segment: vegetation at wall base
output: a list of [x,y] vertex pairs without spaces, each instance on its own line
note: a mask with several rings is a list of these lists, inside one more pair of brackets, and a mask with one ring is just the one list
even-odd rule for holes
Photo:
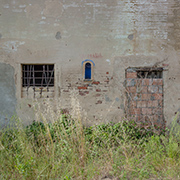
[[24,128],[20,122],[17,122],[17,128],[11,127],[0,131],[0,179],[60,179],[64,180],[81,179],[103,179],[103,177],[109,177],[113,179],[179,179],[180,173],[180,138],[178,128],[180,128],[179,124],[175,124],[176,132],[173,130],[158,131],[152,127],[146,129],[131,120],[124,120],[118,123],[112,123],[90,126],[92,127],[84,127],[79,119],[72,119],[70,116],[62,115],[59,120],[52,123],[41,122],[33,121],[33,123]]

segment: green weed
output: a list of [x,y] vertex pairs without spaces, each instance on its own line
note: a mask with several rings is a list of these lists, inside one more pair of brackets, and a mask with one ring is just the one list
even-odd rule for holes
[[180,174],[180,163],[179,136],[170,131],[162,133],[156,133],[157,131],[152,128],[146,129],[140,127],[133,121],[122,121],[118,123],[110,123],[88,127],[84,127],[79,119],[72,119],[71,116],[61,115],[58,119],[52,123],[40,122],[35,121],[31,124],[24,128],[20,123],[14,128],[5,129],[0,131],[0,162],[1,166],[0,170],[0,174],[1,179],[60,179],[64,180],[77,179],[98,179],[107,176],[116,177],[122,179],[178,179]]

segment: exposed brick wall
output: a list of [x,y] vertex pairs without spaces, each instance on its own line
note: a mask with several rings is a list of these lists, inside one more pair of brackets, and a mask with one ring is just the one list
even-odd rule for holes
[[158,127],[165,128],[165,124],[163,116],[163,79],[161,78],[157,79],[149,78],[139,78],[138,79],[136,70],[134,69],[129,68],[126,72],[126,83],[127,103],[127,115],[134,118],[137,122],[145,122],[149,124],[150,125],[154,125]]
[[[80,103],[83,107],[85,109],[89,112],[91,110],[96,112],[97,111],[101,112],[105,105],[106,105],[113,102],[110,101],[112,101],[108,94],[109,94],[109,87],[111,87],[112,86],[113,78],[109,73],[105,72],[103,73],[105,74],[101,74],[98,78],[93,81],[91,81],[83,80],[83,78],[79,78],[75,81],[71,80],[74,78],[70,78],[66,80],[65,80],[63,85],[60,89],[60,93],[61,97],[62,107],[70,110],[71,108],[71,103],[70,105],[71,99],[72,95],[71,97],[72,92],[75,93],[80,102]],[[85,102],[85,106],[84,105]]]

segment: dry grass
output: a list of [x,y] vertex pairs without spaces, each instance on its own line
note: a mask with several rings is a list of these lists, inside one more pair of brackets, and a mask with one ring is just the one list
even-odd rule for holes
[[87,128],[83,127],[82,122],[81,110],[77,100],[72,98],[72,105],[74,108],[72,112],[74,120],[69,115],[68,117],[59,113],[57,116],[50,114],[53,118],[53,123],[49,124],[46,119],[47,113],[54,113],[52,109],[46,111],[41,113],[36,105],[38,116],[44,122],[40,124],[36,122],[27,128],[24,128],[17,118],[16,121],[16,128],[11,127],[1,131],[0,136],[0,179],[57,179],[68,180],[72,179],[79,180],[101,179],[106,176],[112,179],[179,179],[180,173],[180,147],[179,149],[180,138],[179,134],[180,128],[178,124],[173,125],[172,131],[167,134],[157,135],[146,131],[136,127],[132,124],[127,122],[115,124],[104,124]]

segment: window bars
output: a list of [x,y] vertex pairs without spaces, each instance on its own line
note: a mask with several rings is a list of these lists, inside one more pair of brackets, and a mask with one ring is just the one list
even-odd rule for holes
[[157,79],[161,79],[163,75],[163,69],[161,68],[140,68],[138,69],[138,68],[136,69],[137,73],[137,77],[140,78],[148,78]]
[[40,94],[42,97],[42,93],[46,88],[46,92],[49,92],[49,88],[54,87],[54,65],[50,64],[52,65],[43,64],[45,65],[39,65],[27,64],[29,65],[23,64],[22,67],[22,87],[25,88],[26,88],[27,94],[28,96],[28,89],[31,87],[33,89],[34,93],[33,93],[35,98],[35,92],[39,92],[40,89]]
[[23,72],[22,85],[24,87],[43,87],[53,87],[54,85],[54,65],[22,65],[22,74]]

